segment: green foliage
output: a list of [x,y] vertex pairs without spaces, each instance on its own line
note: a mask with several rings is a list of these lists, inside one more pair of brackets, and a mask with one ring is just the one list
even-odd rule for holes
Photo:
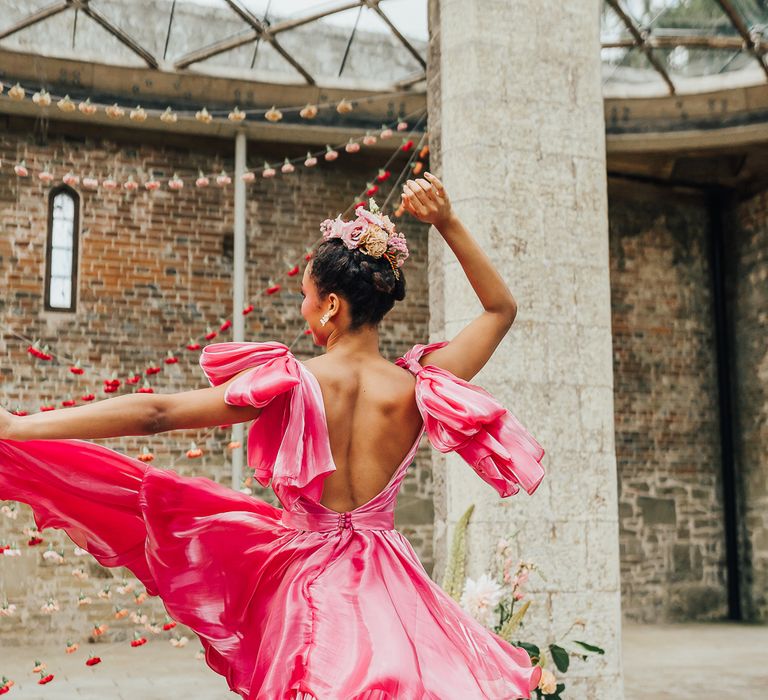
[[550,644],[549,648],[551,655],[556,667],[561,673],[565,673],[568,669],[569,665],[569,656],[567,651],[559,645],[554,644]]
[[596,653],[601,654],[605,654],[604,649],[588,643],[582,641],[574,640],[574,643],[579,644],[587,650]]

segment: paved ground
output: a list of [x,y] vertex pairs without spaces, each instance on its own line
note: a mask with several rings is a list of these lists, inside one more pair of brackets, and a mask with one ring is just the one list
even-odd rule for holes
[[[19,647],[0,649],[0,673],[13,678],[17,683],[6,696],[9,700],[103,700],[166,700],[173,697],[184,697],[202,700],[234,700],[240,696],[229,691],[224,680],[208,668],[204,660],[194,658],[200,644],[193,640],[185,648],[174,648],[165,641],[150,640],[146,645],[132,649],[128,643],[84,645],[74,654],[67,655],[60,648],[50,649]],[[768,698],[768,665],[765,660],[768,647],[768,627],[726,623],[641,626],[625,623],[623,630],[626,700],[720,700],[726,697],[758,699]],[[35,658],[45,661],[55,677],[51,683],[40,687],[30,669]],[[104,661],[93,667],[83,665],[89,654],[98,652]],[[569,700],[616,700],[611,698],[572,698]]]
[[752,700],[763,700],[768,698],[768,625],[749,625],[733,623],[695,623],[671,625],[630,625],[625,623],[622,634],[625,687],[625,700],[721,700],[725,698],[740,698]]

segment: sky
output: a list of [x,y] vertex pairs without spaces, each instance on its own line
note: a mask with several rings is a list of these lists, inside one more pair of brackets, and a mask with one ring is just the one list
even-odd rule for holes
[[[404,35],[426,41],[428,35],[427,22],[427,0],[382,0],[380,7]],[[282,19],[300,17],[319,11],[347,4],[348,0],[257,0],[240,0],[246,7],[262,19],[266,10],[269,5],[269,18],[278,17]],[[374,11],[365,8],[360,16],[359,29],[371,31],[389,31]],[[325,18],[324,22],[351,28],[355,23],[359,10],[353,9]],[[188,2],[205,5],[226,7],[224,0],[182,0]]]

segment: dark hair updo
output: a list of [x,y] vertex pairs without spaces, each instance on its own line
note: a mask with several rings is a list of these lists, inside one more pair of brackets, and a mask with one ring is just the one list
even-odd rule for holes
[[391,310],[395,302],[404,299],[406,289],[405,278],[402,267],[397,269],[401,278],[397,279],[389,262],[386,257],[375,258],[357,249],[348,249],[340,238],[332,238],[319,243],[312,255],[310,273],[321,298],[332,292],[345,298],[350,306],[350,330],[355,330],[364,325],[376,325]]

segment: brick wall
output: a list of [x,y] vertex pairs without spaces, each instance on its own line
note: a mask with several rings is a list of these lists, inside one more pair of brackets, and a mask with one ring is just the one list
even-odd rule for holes
[[706,235],[707,215],[704,199],[638,186],[613,183],[610,189],[610,239],[615,418],[619,492],[622,604],[624,618],[646,622],[722,618],[726,613],[726,582],[717,395],[711,281]]
[[740,478],[740,492],[743,502],[740,515],[743,576],[742,597],[745,618],[754,621],[768,621],[768,332],[768,188],[742,200],[733,202],[729,217],[727,295],[730,300],[733,344],[735,411],[735,454],[736,472]]
[[[92,173],[97,177],[153,174],[162,181],[177,173],[188,181],[199,171],[233,170],[233,144],[202,139],[155,139],[147,133],[136,143],[128,132],[83,132],[52,123],[43,134],[29,122],[10,120],[3,125],[0,152],[0,322],[30,338],[40,338],[58,353],[99,371],[77,378],[68,372],[67,363],[38,361],[26,353],[26,344],[4,329],[0,343],[0,399],[5,407],[34,411],[44,402],[79,396],[86,385],[102,400],[101,380],[162,362],[166,349],[181,349],[209,325],[214,329],[231,311],[231,247],[225,243],[233,228],[232,189],[197,189],[187,184],[181,192],[80,191],[82,219],[76,314],[43,310],[48,189],[34,177],[18,180],[11,166],[23,158],[34,172],[47,165],[60,173],[71,168],[82,176]],[[360,154],[270,180],[259,179],[248,188],[246,298],[257,307],[246,319],[245,340],[277,340],[290,344],[306,325],[300,315],[299,280],[283,274],[319,236],[318,222],[345,209],[388,157]],[[16,639],[23,628],[26,642],[82,640],[94,622],[105,621],[113,626],[113,639],[128,638],[136,626],[128,620],[112,620],[112,605],[120,601],[133,605],[133,595],[113,593],[126,571],[102,569],[91,557],[74,557],[72,542],[57,530],[45,530],[43,545],[28,548],[21,530],[32,524],[31,511],[24,505],[16,521],[0,515],[0,539],[18,542],[22,557],[0,557],[0,594],[19,607],[17,617],[0,617],[0,644]],[[426,271],[426,228],[409,220],[402,224],[412,252],[406,268],[408,295],[382,322],[382,354],[394,360],[414,343],[427,341],[429,304]],[[206,451],[202,459],[177,458],[202,431],[179,431],[146,437],[94,441],[134,455],[146,444],[156,456],[152,464],[229,483],[228,431],[218,430],[200,445]],[[428,571],[432,570],[432,520],[430,448],[425,438],[401,489],[395,525],[410,539]],[[151,382],[157,392],[181,391],[208,386],[198,364],[199,353],[184,350],[178,365],[167,365]],[[249,165],[301,155],[307,148],[251,143]],[[56,567],[41,557],[49,542],[66,553],[66,563]],[[302,335],[292,350],[302,359],[318,353],[310,338]],[[58,598],[62,611],[49,617],[38,610],[48,596]],[[143,605],[151,618],[163,620],[161,601],[150,597]],[[259,294],[272,280],[284,284],[283,292],[269,297]],[[113,600],[97,599],[96,594],[104,582],[112,584]],[[80,591],[95,598],[91,607],[78,608],[75,602]],[[90,580],[81,582],[70,571],[81,564],[90,572]],[[276,504],[272,490],[257,488],[254,495]],[[231,340],[230,331],[211,341]]]

